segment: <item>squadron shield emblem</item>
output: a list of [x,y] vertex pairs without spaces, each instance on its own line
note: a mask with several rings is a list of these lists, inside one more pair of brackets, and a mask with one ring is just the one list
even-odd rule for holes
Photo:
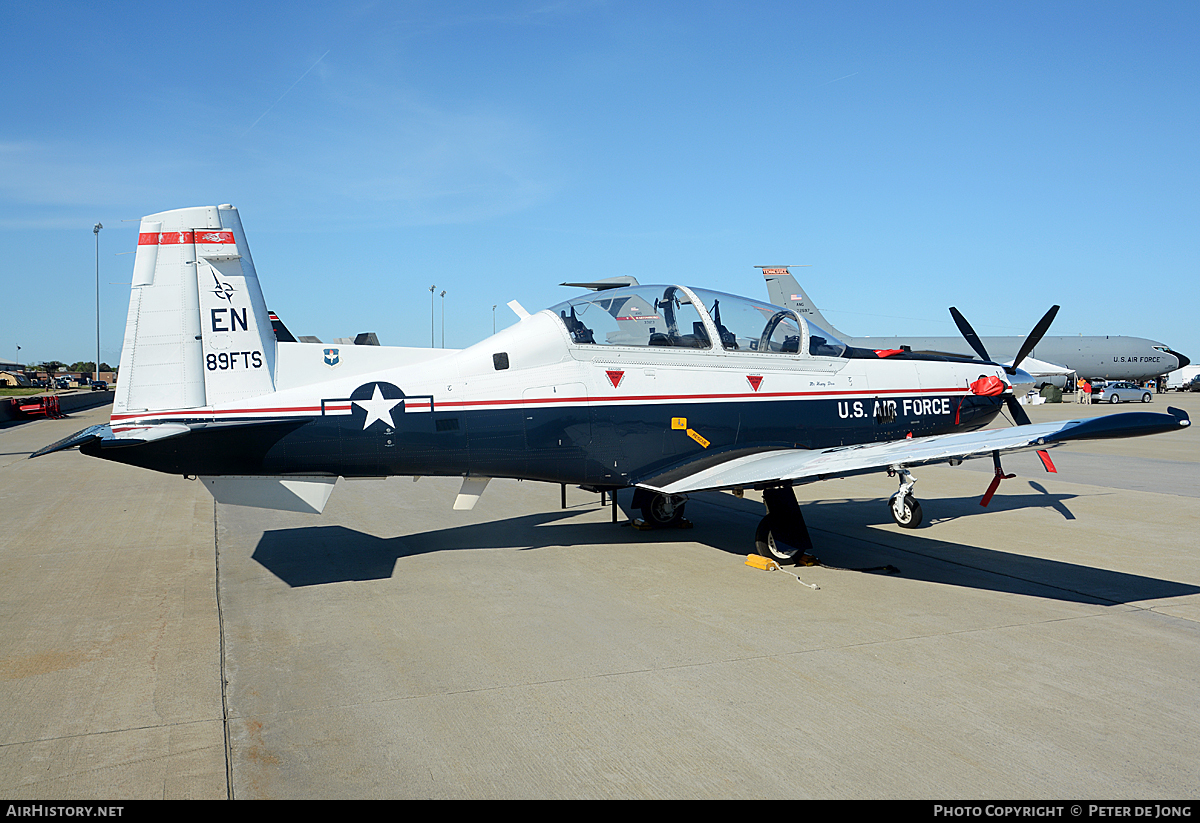
[[323,350],[324,354],[324,362],[328,367],[333,368],[340,364],[340,358],[339,349],[335,348],[327,348]]

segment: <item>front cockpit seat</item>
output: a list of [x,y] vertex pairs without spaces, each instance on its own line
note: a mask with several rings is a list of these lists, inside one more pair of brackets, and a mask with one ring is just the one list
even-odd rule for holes
[[593,332],[577,318],[574,306],[571,306],[571,312],[569,318],[565,311],[560,312],[560,317],[563,321],[574,342],[582,344],[595,344]]

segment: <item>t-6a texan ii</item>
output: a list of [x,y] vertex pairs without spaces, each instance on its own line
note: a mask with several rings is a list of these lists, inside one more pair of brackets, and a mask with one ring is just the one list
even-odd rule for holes
[[[84,454],[171,474],[200,477],[219,502],[320,513],[339,477],[460,476],[464,481],[454,508],[470,508],[493,477],[575,484],[602,491],[635,488],[633,504],[651,525],[669,525],[680,517],[689,492],[762,489],[767,511],[754,540],[761,554],[785,562],[811,545],[792,486],[822,479],[883,471],[900,478],[889,508],[900,526],[915,527],[921,519],[910,470],[917,466],[991,456],[997,471],[984,501],[1002,479],[1001,453],[1037,449],[1052,471],[1048,449],[1078,440],[1144,435],[1181,429],[1191,422],[1184,411],[1124,413],[1077,421],[1031,424],[1011,392],[1019,368],[971,358],[852,348],[791,309],[684,285],[632,286],[588,293],[532,315],[513,302],[520,322],[463,350],[280,342],[275,335],[237,209],[226,205],[167,211],[142,218],[116,396],[110,421],[48,446],[34,457],[78,445]],[[1006,406],[1019,426],[983,430]],[[1047,330],[1052,311],[1027,339],[1016,365]]]

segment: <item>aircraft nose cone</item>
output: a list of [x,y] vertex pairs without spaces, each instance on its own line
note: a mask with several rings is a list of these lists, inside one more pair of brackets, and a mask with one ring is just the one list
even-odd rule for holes
[[1167,349],[1168,353],[1176,357],[1178,361],[1177,369],[1182,369],[1191,363],[1190,358],[1189,358],[1182,354],[1173,350]]

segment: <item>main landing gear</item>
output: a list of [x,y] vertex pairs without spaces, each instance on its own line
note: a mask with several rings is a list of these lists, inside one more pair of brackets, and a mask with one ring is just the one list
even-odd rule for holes
[[[813,546],[801,511],[791,487],[764,489],[763,498],[768,513],[758,525],[755,535],[755,547],[758,554],[782,565],[787,563],[813,565],[818,561],[810,554]],[[682,517],[687,495],[667,495],[636,487],[631,507],[641,511],[642,519],[633,524],[639,528],[687,528],[690,524]]]
[[790,563],[810,565],[817,561],[811,554],[813,545],[802,514],[791,487],[766,488],[763,492],[763,499],[767,509],[767,514],[758,525],[755,536],[755,545],[757,553],[781,564]]
[[687,499],[685,495],[654,494],[641,508],[644,521],[658,528],[663,528],[675,526],[683,519],[683,514]]
[[640,509],[645,527],[654,528],[665,528],[690,527],[689,523],[683,519],[684,509],[688,499],[686,495],[671,495],[654,492],[636,487],[630,508]]
[[889,509],[896,524],[903,528],[914,529],[920,525],[922,518],[922,510],[920,504],[911,493],[916,481],[907,469],[888,469],[889,476],[900,475],[900,489],[889,499]]

